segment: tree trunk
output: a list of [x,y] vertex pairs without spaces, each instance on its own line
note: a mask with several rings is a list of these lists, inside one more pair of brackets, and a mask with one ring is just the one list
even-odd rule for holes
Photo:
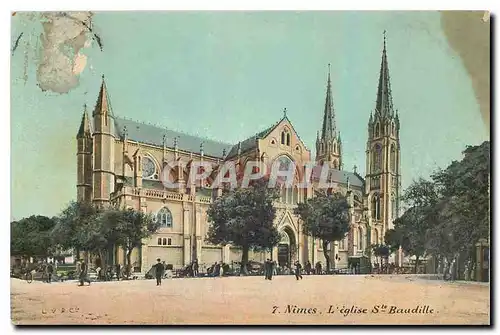
[[248,275],[247,265],[248,263],[249,251],[249,247],[247,246],[243,246],[242,249],[242,257],[240,271],[240,275]]
[[418,264],[419,260],[419,256],[416,256],[415,264],[414,269],[414,273],[417,274]]
[[326,262],[326,273],[329,274],[330,270],[330,257],[328,253],[327,246],[328,248],[328,241],[323,241],[323,252]]
[[104,277],[105,280],[107,280],[107,275],[106,277],[107,271],[107,252],[104,250],[99,250],[98,254],[101,261],[101,277]]
[[129,279],[131,270],[131,256],[133,248],[132,249],[128,248],[127,250],[126,259],[126,275],[127,279]]

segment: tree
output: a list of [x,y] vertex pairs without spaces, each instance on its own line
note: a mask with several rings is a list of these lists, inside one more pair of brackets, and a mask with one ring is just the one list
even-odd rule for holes
[[157,232],[161,223],[159,220],[153,220],[153,215],[131,209],[125,209],[123,210],[115,210],[115,213],[110,218],[113,222],[118,235],[117,243],[125,249],[126,253],[126,274],[129,278],[131,266],[131,255],[134,248],[138,248],[143,245],[142,241]]
[[303,223],[303,230],[304,234],[317,238],[322,240],[323,251],[326,262],[326,267],[328,273],[330,269],[330,256],[327,249],[329,244],[334,241],[339,241],[343,239],[350,229],[349,210],[350,207],[345,196],[338,193],[332,193],[330,196],[319,192],[315,197],[308,199],[303,203],[299,203],[294,213],[299,216]]
[[[380,244],[373,244],[375,245],[371,245],[371,247],[373,254],[377,259],[377,261],[380,265],[382,269],[382,261],[385,261],[386,266],[387,264],[388,258],[391,252],[390,251],[390,247],[386,245]],[[379,261],[380,258],[380,263]]]
[[11,222],[11,255],[16,255],[30,258],[34,256],[45,257],[50,256],[55,251],[52,247],[51,232],[55,225],[55,219],[44,216],[34,216],[34,215],[27,218],[24,218],[19,221],[15,221]]
[[265,249],[269,250],[279,243],[279,235],[274,223],[276,210],[272,203],[278,198],[276,190],[267,187],[265,180],[253,183],[249,188],[239,188],[230,191],[215,200],[208,208],[207,213],[210,224],[206,240],[210,243],[223,245],[230,244],[242,247],[241,274],[247,274],[248,253],[250,249]]
[[442,212],[440,216],[443,223],[439,229],[448,231],[447,236],[452,239],[452,245],[444,245],[445,249],[435,250],[441,253],[449,253],[446,249],[450,247],[457,253],[465,254],[470,259],[474,259],[473,255],[477,241],[482,238],[488,239],[490,227],[490,145],[489,141],[485,141],[479,146],[468,146],[464,152],[464,158],[460,161],[454,161],[445,169],[437,172],[431,176],[440,189],[442,201]]
[[100,208],[92,204],[80,202],[71,202],[63,211],[59,217],[57,223],[52,232],[53,241],[65,249],[75,248],[81,251],[86,251],[98,255],[101,261],[103,273],[106,273],[107,267],[107,261],[109,253],[117,242],[119,237],[115,224],[120,218],[119,213],[112,209]]
[[64,249],[68,249],[75,248],[81,251],[90,251],[83,238],[82,237],[82,231],[84,231],[87,225],[96,220],[99,211],[97,207],[89,203],[77,202],[72,202],[67,205],[56,219],[56,223],[51,233],[52,237],[53,243]]

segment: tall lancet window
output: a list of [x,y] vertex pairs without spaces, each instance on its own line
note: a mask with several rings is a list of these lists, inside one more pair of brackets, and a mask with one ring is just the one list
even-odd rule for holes
[[391,145],[390,154],[390,164],[391,170],[392,172],[396,172],[396,154],[395,145],[393,144]]
[[377,172],[381,170],[382,152],[382,147],[380,144],[376,144],[373,148],[372,157],[372,170],[373,172]]

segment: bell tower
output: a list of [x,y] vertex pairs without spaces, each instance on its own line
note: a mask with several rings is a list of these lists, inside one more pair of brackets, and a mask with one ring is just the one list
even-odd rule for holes
[[381,226],[383,237],[387,230],[393,228],[393,220],[398,216],[400,191],[400,142],[399,138],[400,126],[398,112],[393,105],[387,56],[385,31],[379,79],[375,110],[370,113],[368,125],[368,136],[366,154],[366,190],[372,222]]
[[92,156],[93,146],[90,122],[86,108],[84,104],[84,110],[79,130],[76,137],[77,141],[77,202],[83,202],[90,203],[92,199],[92,176],[93,172],[92,163]]
[[321,134],[318,131],[316,142],[316,162],[321,164],[326,163],[330,164],[330,167],[336,169],[341,169],[342,165],[341,148],[342,147],[340,133],[337,135],[335,116],[333,105],[333,99],[331,89],[330,64],[328,64],[328,75],[326,96]]
[[114,121],[103,75],[99,94],[93,114],[94,131],[93,134],[94,149],[93,172],[93,202],[101,206],[109,203],[111,193],[114,192],[115,183],[114,162],[114,143],[115,139],[114,130]]

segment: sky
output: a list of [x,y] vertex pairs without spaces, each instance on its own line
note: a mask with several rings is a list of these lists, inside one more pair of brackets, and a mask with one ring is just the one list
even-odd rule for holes
[[57,215],[67,203],[76,198],[76,139],[84,104],[93,110],[104,73],[114,113],[119,116],[160,125],[164,127],[230,143],[238,143],[281,119],[284,107],[298,135],[314,153],[315,136],[321,125],[325,99],[328,64],[331,64],[332,89],[337,128],[342,137],[344,169],[351,171],[356,164],[359,173],[364,174],[368,118],[375,105],[384,31],[387,37],[387,50],[394,104],[399,111],[403,190],[417,177],[428,177],[433,171],[461,158],[466,145],[477,145],[489,139],[489,129],[483,122],[470,78],[459,55],[450,47],[442,30],[440,14],[436,12],[378,12],[94,12],[92,30],[102,39],[102,52],[95,40],[79,50],[85,59],[71,89],[63,94],[41,89],[54,84],[53,77],[41,76],[39,66],[49,52],[40,50],[55,35],[40,35],[43,30],[40,21],[20,15],[12,16],[12,44],[22,31],[23,37],[11,59],[11,219],[18,219],[31,215]]

